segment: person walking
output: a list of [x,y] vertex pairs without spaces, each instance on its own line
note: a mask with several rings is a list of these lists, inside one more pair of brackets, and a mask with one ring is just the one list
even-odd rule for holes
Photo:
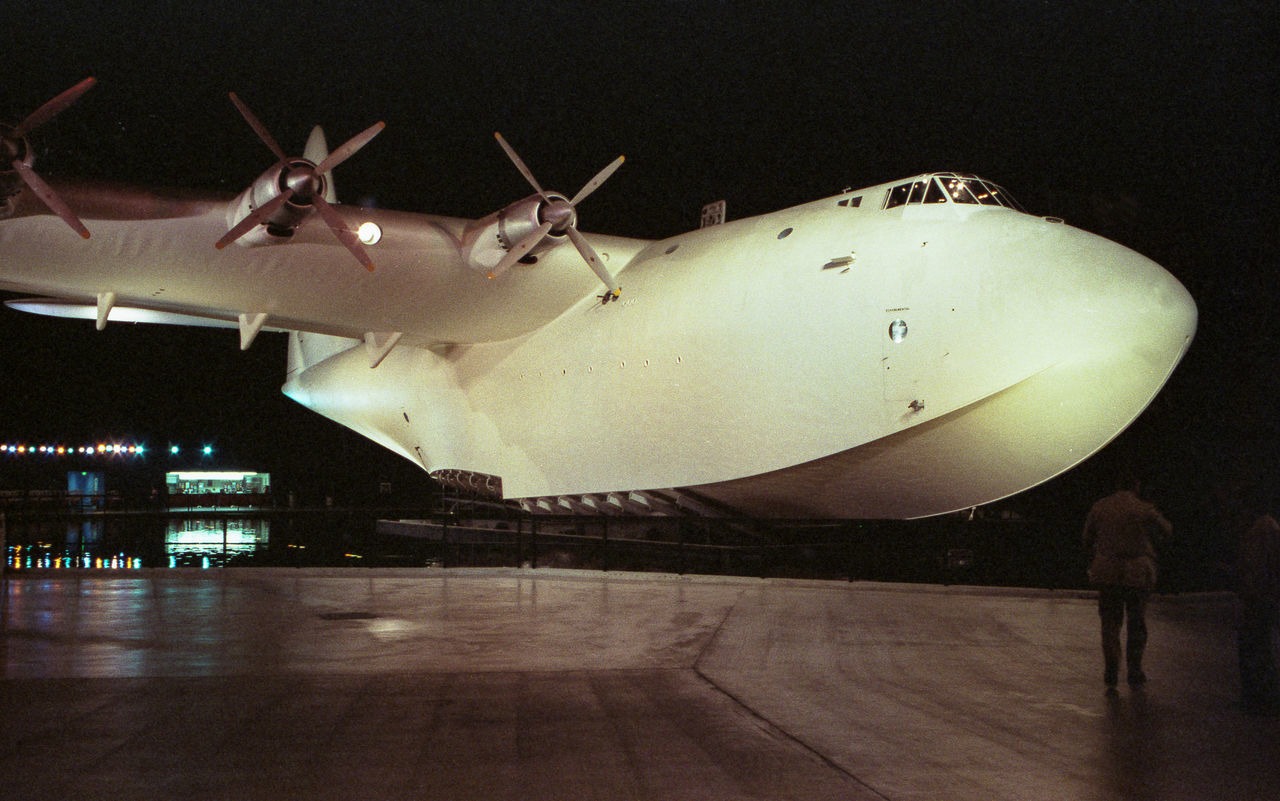
[[1274,642],[1277,625],[1280,620],[1280,525],[1272,515],[1261,512],[1241,538],[1237,564],[1238,588],[1241,611],[1237,641],[1243,708],[1252,714],[1280,715],[1280,685],[1278,681]]
[[1145,613],[1147,599],[1156,582],[1156,540],[1168,537],[1173,528],[1153,504],[1140,498],[1138,481],[1127,481],[1121,490],[1096,502],[1087,515],[1083,533],[1083,544],[1091,559],[1088,571],[1089,581],[1098,587],[1102,646],[1104,658],[1104,682],[1109,693],[1114,691],[1118,682],[1121,653],[1120,633],[1122,626],[1126,628],[1125,657],[1128,684],[1138,688],[1148,680],[1143,668],[1143,656],[1147,640]]

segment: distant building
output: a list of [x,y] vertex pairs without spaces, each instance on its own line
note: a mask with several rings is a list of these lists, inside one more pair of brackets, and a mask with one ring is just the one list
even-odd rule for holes
[[271,505],[269,473],[238,471],[176,471],[166,473],[165,482],[168,508],[259,508]]

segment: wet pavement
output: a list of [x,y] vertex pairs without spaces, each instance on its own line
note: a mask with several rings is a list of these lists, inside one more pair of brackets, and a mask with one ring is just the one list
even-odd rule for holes
[[1238,710],[1231,600],[1221,594],[1156,598],[1151,605],[1147,689],[1103,695],[1095,605],[1086,593],[509,569],[231,569],[23,572],[7,576],[0,647],[0,799],[580,799],[1273,799],[1280,796],[1280,719],[1245,716]]

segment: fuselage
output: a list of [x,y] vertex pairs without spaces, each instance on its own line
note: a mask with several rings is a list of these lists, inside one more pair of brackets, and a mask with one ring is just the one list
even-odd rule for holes
[[332,389],[354,386],[362,364],[358,350],[325,362],[315,384],[305,372],[285,390],[302,401],[332,408],[347,425],[359,425],[370,406],[383,410],[372,430],[432,472],[458,470],[499,477],[506,497],[574,496],[687,486],[742,513],[804,517],[917,517],[982,504],[1038,484],[1085,459],[1127,426],[1153,398],[1189,345],[1196,325],[1195,306],[1176,280],[1144,256],[1064,224],[997,205],[905,203],[885,210],[891,184],[653,242],[632,259],[621,274],[623,301],[603,306],[589,295],[552,322],[519,339],[430,352],[394,353],[374,380],[385,396],[367,404],[367,384],[358,392]]
[[[292,330],[287,395],[402,454],[433,474],[493,477],[507,498],[559,497],[684,487],[747,514],[801,517],[918,517],[987,503],[1045,481],[1088,457],[1126,427],[1155,396],[1189,345],[1197,323],[1194,303],[1176,279],[1150,260],[1109,240],[972,195],[957,203],[956,177],[941,174],[878,186],[657,241],[588,235],[623,287],[621,299],[602,305],[598,284],[569,248],[557,247],[491,281],[462,255],[468,220],[342,208],[353,228],[367,216],[383,233],[369,251],[378,269],[366,274],[310,220],[285,244],[213,251],[212,244],[228,227],[229,199],[134,202],[149,213],[92,213],[94,195],[65,190],[95,236],[86,243],[66,235],[55,217],[31,213],[0,222],[0,286],[91,302],[109,291],[118,303],[233,322],[238,314],[266,313],[273,328]],[[362,335],[403,333],[405,340],[372,369]]]

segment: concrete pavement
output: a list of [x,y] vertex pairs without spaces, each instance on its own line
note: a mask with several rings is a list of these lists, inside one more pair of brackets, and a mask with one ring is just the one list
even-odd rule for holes
[[579,799],[1271,799],[1280,795],[1280,722],[1237,711],[1232,605],[1226,596],[1159,598],[1151,606],[1147,690],[1103,696],[1095,603],[1082,593],[509,569],[299,570],[245,568],[209,571],[27,572],[7,576],[0,658],[0,798],[235,799]]

